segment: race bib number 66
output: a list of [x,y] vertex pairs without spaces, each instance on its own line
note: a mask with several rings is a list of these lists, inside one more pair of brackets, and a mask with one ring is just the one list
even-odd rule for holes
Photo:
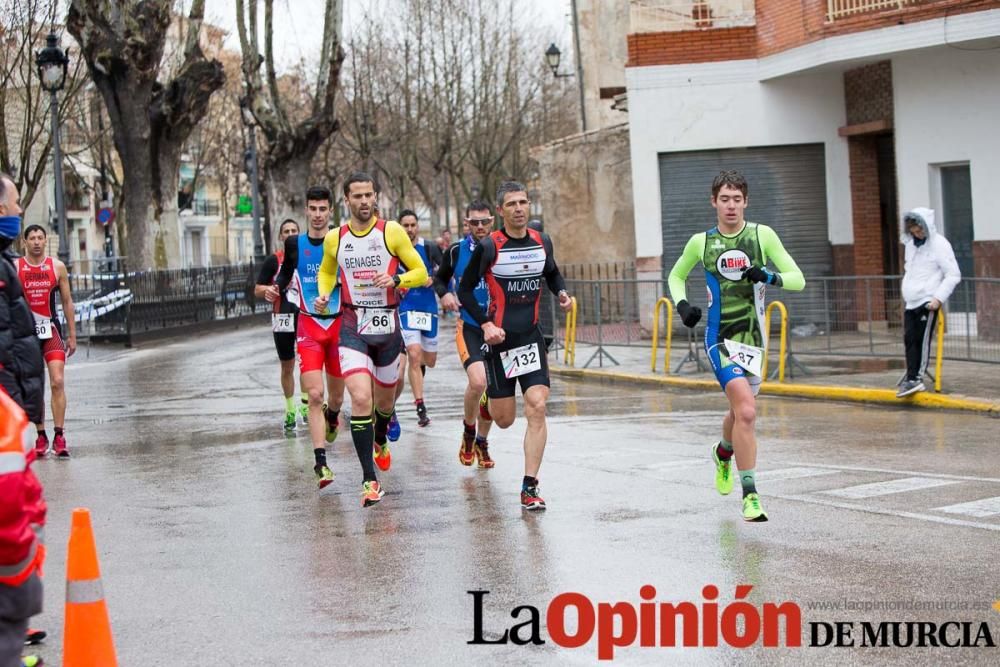
[[395,330],[395,314],[392,309],[376,308],[363,308],[358,310],[358,333],[366,335],[384,335],[393,333]]
[[500,352],[500,357],[504,371],[505,377],[509,379],[526,374],[541,368],[541,359],[539,352],[537,343],[532,343],[523,346]]

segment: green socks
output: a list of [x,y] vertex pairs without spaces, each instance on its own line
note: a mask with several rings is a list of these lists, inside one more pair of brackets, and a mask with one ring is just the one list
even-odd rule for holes
[[740,479],[743,491],[743,497],[745,497],[751,493],[756,493],[755,480],[755,470],[753,469],[739,471]]

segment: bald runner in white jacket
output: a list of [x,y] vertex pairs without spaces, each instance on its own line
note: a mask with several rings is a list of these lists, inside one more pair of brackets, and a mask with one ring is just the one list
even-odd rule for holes
[[901,240],[904,245],[904,273],[901,290],[905,304],[904,323],[904,340],[906,352],[907,372],[900,385],[897,397],[903,397],[927,389],[921,380],[927,368],[932,337],[940,308],[948,299],[961,279],[961,274],[950,242],[936,230],[933,210],[926,208],[914,208],[903,216]]

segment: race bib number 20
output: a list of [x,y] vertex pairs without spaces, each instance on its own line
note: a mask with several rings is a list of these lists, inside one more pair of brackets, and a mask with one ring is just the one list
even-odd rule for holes
[[505,377],[509,379],[526,374],[541,368],[541,359],[539,352],[537,342],[526,345],[501,352],[500,357],[504,371]]
[[392,309],[376,308],[363,308],[358,310],[358,333],[365,335],[384,335],[393,333],[395,330],[395,314]]
[[408,326],[410,329],[422,331],[431,331],[432,327],[432,313],[413,311],[407,311],[408,321]]

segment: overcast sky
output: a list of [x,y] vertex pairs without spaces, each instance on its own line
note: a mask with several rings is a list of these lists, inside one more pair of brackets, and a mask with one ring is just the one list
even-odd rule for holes
[[[307,62],[314,59],[321,46],[323,26],[323,10],[326,0],[275,0],[275,56],[280,68],[295,63],[304,58]],[[572,28],[569,20],[570,0],[520,0],[528,11],[533,12],[538,17],[538,24],[551,27],[551,38],[565,52],[572,52]],[[228,47],[239,51],[235,17],[235,0],[206,0],[206,20],[229,31]],[[372,7],[373,0],[344,0],[344,35],[348,36],[363,21],[368,9]],[[263,27],[263,3],[259,2],[259,21]],[[538,45],[538,52],[540,60],[548,43]],[[394,0],[374,0],[383,4]]]

